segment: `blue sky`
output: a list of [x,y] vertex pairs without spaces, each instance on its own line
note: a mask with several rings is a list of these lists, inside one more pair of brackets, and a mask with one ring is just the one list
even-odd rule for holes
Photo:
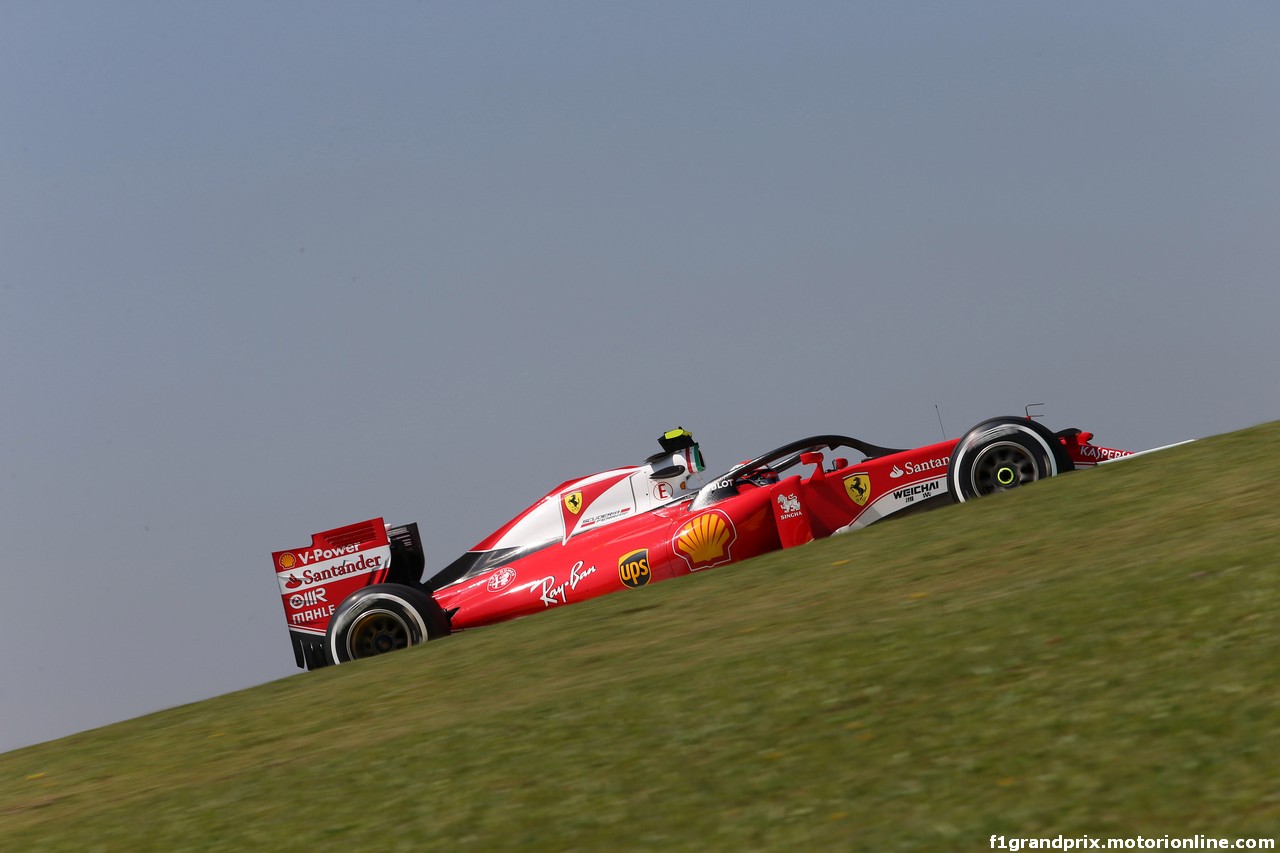
[[5,405],[0,497],[5,593],[0,600],[0,750],[295,674],[269,553],[306,543],[314,531],[378,515],[423,527],[430,567],[445,564],[560,480],[647,457],[659,432],[679,424],[694,429],[714,470],[803,435],[836,431],[895,446],[939,440],[938,406],[948,433],[1042,400],[1047,424],[1092,429],[1104,445],[1140,449],[1276,419],[1280,261],[1280,8],[1270,3],[315,3],[7,2],[0,7],[0,387]]

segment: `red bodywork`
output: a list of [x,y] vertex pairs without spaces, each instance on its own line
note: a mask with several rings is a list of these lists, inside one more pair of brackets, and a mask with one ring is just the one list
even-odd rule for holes
[[[852,463],[828,449],[798,450],[787,459],[789,475],[750,482],[720,479],[683,498],[646,509],[633,502],[592,517],[593,504],[621,482],[648,469],[628,468],[563,483],[442,572],[422,583],[416,528],[391,528],[378,518],[314,535],[310,546],[273,553],[283,604],[300,666],[321,665],[319,648],[335,609],[348,595],[365,586],[391,581],[415,585],[429,593],[447,615],[451,632],[491,624],[617,592],[631,593],[638,588],[693,572],[719,567],[863,526],[883,518],[952,500],[948,472],[960,439],[895,452],[862,444],[866,458]],[[1091,434],[1070,430],[1054,434],[1036,427],[1060,445],[1059,468],[1088,467],[1131,453],[1090,444]],[[553,539],[514,549],[500,547],[540,508],[554,504],[562,524]],[[419,563],[397,577],[393,568],[409,560],[393,546],[396,533],[418,551]]]

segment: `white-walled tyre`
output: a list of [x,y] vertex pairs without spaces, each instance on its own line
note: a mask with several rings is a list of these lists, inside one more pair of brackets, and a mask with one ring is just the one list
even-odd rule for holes
[[377,584],[356,591],[340,604],[330,621],[325,640],[325,655],[329,665],[338,664],[400,650],[448,633],[448,621],[440,607],[429,595],[415,588],[397,584]]
[[1057,437],[1048,430],[1033,421],[1014,417],[1001,417],[985,421],[975,426],[964,435],[954,449],[948,470],[948,488],[954,502],[963,502],[974,498],[1018,488],[1031,482],[1072,470],[1074,466]]

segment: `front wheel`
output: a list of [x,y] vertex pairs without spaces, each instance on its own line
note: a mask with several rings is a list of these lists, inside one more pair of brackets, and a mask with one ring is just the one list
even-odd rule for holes
[[398,584],[377,584],[357,590],[340,604],[330,621],[325,640],[326,661],[332,665],[383,654],[412,646],[449,633],[448,620],[437,602],[421,590]]
[[1001,417],[982,422],[969,430],[954,448],[948,471],[949,491],[954,501],[962,502],[978,497],[1014,489],[1031,482],[1072,470],[1074,465],[1056,437],[1046,429],[1033,421],[1011,417]]

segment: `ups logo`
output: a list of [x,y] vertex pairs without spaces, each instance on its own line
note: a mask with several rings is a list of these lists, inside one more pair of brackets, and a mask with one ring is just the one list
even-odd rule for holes
[[618,562],[620,579],[623,584],[630,588],[642,587],[648,583],[651,577],[651,572],[648,559],[647,549],[639,549],[621,557]]

